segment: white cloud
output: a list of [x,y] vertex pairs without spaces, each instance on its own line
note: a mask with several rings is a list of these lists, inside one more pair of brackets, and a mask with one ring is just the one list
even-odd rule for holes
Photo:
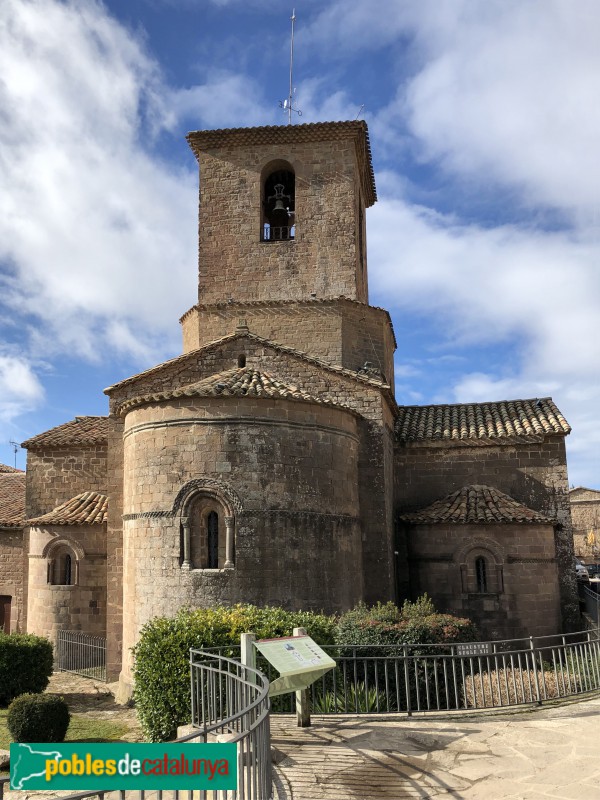
[[594,0],[491,0],[485,3],[427,0],[416,3],[389,3],[383,13],[374,13],[371,1],[357,0],[353,3],[331,2],[314,21],[305,40],[322,49],[335,47],[339,57],[353,58],[363,50],[377,50],[396,43],[397,58],[410,73],[402,76],[396,95],[386,107],[373,113],[373,131],[390,145],[399,143],[398,132],[408,129],[421,159],[477,184],[488,184],[490,180],[518,191],[524,203],[546,205],[563,210],[575,220],[600,227],[600,153],[600,105],[597,101],[600,59],[596,36],[600,23],[600,5]]
[[[148,153],[143,144],[163,123],[164,90],[156,66],[133,37],[108,16],[101,4],[86,0],[73,4],[42,0],[6,0],[0,7],[0,76],[0,179],[3,189],[0,199],[0,257],[9,276],[4,301],[15,311],[36,316],[41,323],[31,345],[41,344],[45,353],[69,351],[92,358],[105,350],[111,339],[107,332],[117,326],[132,326],[147,348],[162,351],[165,335],[176,341],[176,319],[195,299],[196,176],[191,156],[189,172],[179,173]],[[132,340],[133,352],[141,347]]]
[[243,119],[243,126],[261,125],[280,122],[271,103],[268,107],[258,102],[262,96],[262,90],[258,83],[244,75],[220,71],[210,71],[205,83],[174,91],[169,98],[169,105],[176,120],[191,118],[197,121],[200,114],[202,121],[202,127],[215,128],[238,127]]
[[7,354],[0,354],[0,421],[6,422],[23,413],[39,407],[44,397],[44,391],[30,364],[23,357]]

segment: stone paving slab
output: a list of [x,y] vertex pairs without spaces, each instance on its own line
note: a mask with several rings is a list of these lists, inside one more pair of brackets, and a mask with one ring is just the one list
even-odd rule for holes
[[600,696],[579,702],[500,714],[402,717],[368,716],[313,717],[313,725],[305,730],[296,727],[295,717],[272,716],[272,743],[284,756],[276,768],[287,800],[400,800],[404,798],[431,798],[452,797],[467,800],[591,800],[600,799],[600,761],[597,744],[600,740],[600,700]]

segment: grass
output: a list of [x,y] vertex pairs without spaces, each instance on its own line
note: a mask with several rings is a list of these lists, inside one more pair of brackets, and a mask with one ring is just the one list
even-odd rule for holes
[[[65,742],[103,742],[120,741],[129,729],[125,724],[108,720],[90,718],[90,715],[76,713],[71,715],[70,725],[65,738]],[[0,749],[9,749],[11,738],[6,724],[8,709],[0,709]]]

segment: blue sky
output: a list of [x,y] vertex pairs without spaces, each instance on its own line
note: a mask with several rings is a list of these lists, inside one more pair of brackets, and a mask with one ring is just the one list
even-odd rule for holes
[[[371,303],[390,309],[398,339],[396,392],[399,403],[461,402],[552,396],[573,427],[568,446],[570,483],[600,488],[600,324],[600,48],[600,4],[592,0],[391,0],[387,2],[302,0],[296,2],[295,75],[297,122],[365,118],[369,125],[379,201],[367,214]],[[261,0],[76,0],[2,0],[0,14],[0,461],[14,463],[11,445],[81,414],[107,413],[104,387],[181,352],[179,318],[196,300],[197,170],[184,138],[188,130],[286,123],[278,102],[288,94],[291,4]]]

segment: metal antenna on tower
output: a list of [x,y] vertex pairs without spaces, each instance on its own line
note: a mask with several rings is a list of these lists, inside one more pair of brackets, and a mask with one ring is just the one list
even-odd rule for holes
[[291,19],[291,36],[290,53],[289,94],[287,99],[279,102],[280,107],[288,114],[288,124],[292,124],[292,112],[296,113],[300,116],[302,116],[302,111],[293,107],[293,100],[295,90],[293,86],[293,69],[294,47],[294,25],[296,18],[295,13],[295,9],[293,9]]
[[17,466],[17,456],[18,450],[21,446],[16,442],[12,440],[9,440],[9,444],[13,447],[14,453],[14,463],[15,469]]

